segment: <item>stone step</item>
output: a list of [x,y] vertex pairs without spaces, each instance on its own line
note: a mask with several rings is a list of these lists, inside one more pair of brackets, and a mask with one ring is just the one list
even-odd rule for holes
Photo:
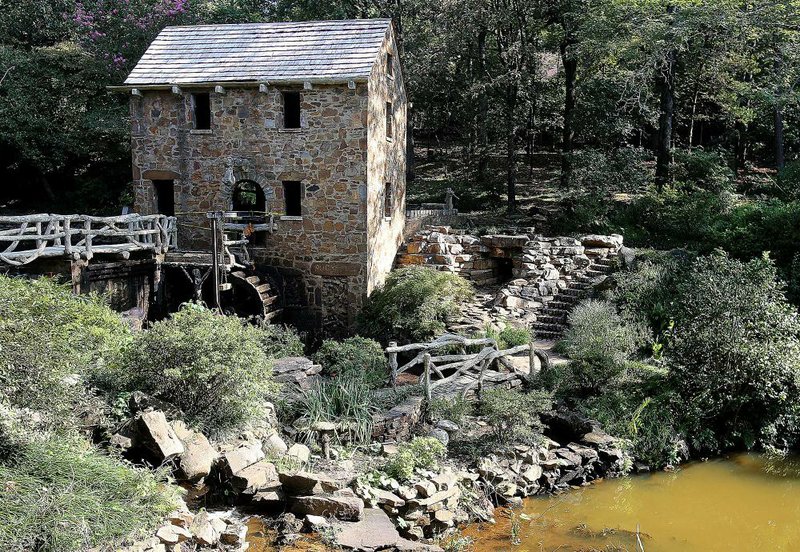
[[538,330],[534,330],[535,338],[540,339],[557,340],[563,337],[563,331],[554,331]]
[[554,315],[549,313],[547,314],[540,314],[537,318],[536,322],[546,324],[556,324],[560,325],[566,323],[566,315]]
[[257,290],[259,294],[263,295],[268,293],[271,289],[271,286],[267,283],[263,283],[257,286],[256,287],[256,291]]
[[560,332],[564,330],[566,326],[562,324],[557,324],[541,322],[536,321],[533,325],[533,327],[537,332],[541,330],[546,331]]

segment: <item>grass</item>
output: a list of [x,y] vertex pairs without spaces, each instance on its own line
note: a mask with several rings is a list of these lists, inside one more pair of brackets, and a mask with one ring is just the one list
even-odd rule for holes
[[337,437],[338,441],[347,440],[358,444],[370,442],[373,424],[372,415],[374,410],[372,392],[362,379],[355,377],[339,377],[334,379],[320,381],[303,393],[299,406],[299,411],[303,413],[305,420],[310,428],[315,422],[330,422],[338,424]]
[[178,491],[158,480],[158,476],[147,470],[128,467],[115,459],[101,454],[86,443],[75,439],[51,438],[44,441],[23,445],[11,464],[0,466],[0,550],[23,550],[41,552],[72,552],[98,546],[112,546],[126,538],[140,538],[156,528],[163,518],[177,506]]

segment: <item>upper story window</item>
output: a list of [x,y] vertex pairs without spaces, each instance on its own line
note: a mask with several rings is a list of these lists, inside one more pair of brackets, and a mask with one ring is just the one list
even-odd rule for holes
[[393,138],[393,107],[391,102],[386,102],[386,138]]
[[299,181],[282,181],[283,186],[285,206],[285,216],[298,217],[302,216],[301,199],[302,201],[302,183]]
[[206,92],[207,93],[194,93],[191,95],[192,117],[193,129],[200,130],[209,130],[211,127],[211,115],[210,94]]
[[385,70],[388,77],[393,77],[394,75],[394,59],[392,54],[387,52],[386,57],[386,66]]
[[283,98],[284,118],[284,128],[300,128],[300,100],[301,102],[300,92],[290,91],[286,91],[282,93]]

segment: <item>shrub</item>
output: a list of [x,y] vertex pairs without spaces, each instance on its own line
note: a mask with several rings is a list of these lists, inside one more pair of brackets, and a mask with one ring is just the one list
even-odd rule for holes
[[275,324],[263,323],[260,326],[260,331],[259,335],[262,349],[268,358],[277,359],[288,357],[301,356],[304,354],[304,344],[296,331],[288,326]]
[[388,379],[387,361],[380,343],[371,339],[356,336],[341,341],[325,340],[314,356],[314,360],[323,366],[323,373],[330,376],[344,376],[361,378],[368,385],[372,387],[378,387]]
[[196,304],[188,304],[168,319],[155,323],[149,330],[139,333],[122,355],[120,373],[128,373],[127,390],[141,390],[173,404],[185,413],[187,422],[215,435],[227,433],[262,415],[263,402],[273,387],[271,369],[268,359],[262,347],[263,337],[262,330],[233,317],[223,316]]
[[88,378],[105,379],[108,361],[130,337],[129,330],[120,317],[94,295],[74,295],[69,288],[46,278],[31,280],[0,276],[0,389],[10,404],[29,408],[41,412],[50,423],[62,426],[73,424],[72,409],[75,404],[83,401],[85,395],[84,386],[79,383],[67,383],[74,373]]
[[126,537],[142,538],[155,529],[168,513],[177,507],[177,488],[162,484],[150,470],[129,467],[112,458],[102,455],[82,441],[51,438],[45,441],[29,443],[16,454],[12,464],[0,465],[0,546],[1,550],[35,550],[41,552],[69,552],[116,544]]
[[714,193],[719,193],[723,191],[731,191],[733,187],[735,176],[723,154],[717,151],[707,151],[699,149],[691,150],[676,150],[673,171],[675,180]]
[[789,198],[797,199],[800,188],[800,161],[794,161],[787,164],[778,174],[777,183],[779,188],[782,192],[783,196]]
[[459,304],[473,296],[472,286],[465,280],[457,275],[428,268],[413,267],[400,269],[392,272],[383,286],[374,292],[361,312],[359,319],[361,333],[384,342],[391,340],[406,341],[422,341],[430,339],[445,330],[446,322],[460,312]]
[[684,421],[694,446],[700,450],[713,451],[732,446],[768,445],[784,448],[796,445],[800,434],[797,406],[800,402],[800,327],[796,311],[787,304],[774,264],[765,256],[745,263],[733,259],[721,251],[697,260],[679,288],[679,309],[671,345],[667,350],[670,379],[680,398]]
[[568,317],[569,326],[558,348],[571,359],[570,368],[576,385],[590,393],[596,393],[624,371],[628,360],[641,341],[645,332],[635,324],[626,324],[616,311],[613,305],[606,301],[588,300],[579,304]]
[[552,394],[541,390],[533,390],[527,393],[503,388],[495,388],[484,393],[479,406],[481,415],[485,417],[489,425],[493,428],[496,439],[502,444],[532,442],[541,431],[543,427],[540,418],[540,413],[550,410],[552,406]]
[[434,470],[438,469],[438,461],[446,456],[446,448],[442,443],[433,437],[415,437],[411,442],[399,444],[397,453],[390,458],[384,469],[389,476],[401,481],[406,481],[412,477],[415,469],[423,469]]
[[459,395],[452,398],[439,397],[432,399],[429,408],[429,413],[431,418],[436,421],[444,420],[448,420],[461,425],[465,417],[471,410],[471,404]]
[[508,325],[499,331],[489,328],[484,333],[485,337],[494,338],[498,345],[498,348],[502,350],[511,348],[516,346],[530,343],[532,336],[531,332],[526,328],[522,328]]
[[571,167],[569,184],[572,189],[577,190],[581,193],[603,198],[612,193],[623,192],[635,192],[646,186],[651,180],[651,175],[645,162],[646,153],[642,149],[630,148],[620,148],[609,151],[587,148],[570,154],[569,162]]
[[317,381],[310,389],[304,391],[297,407],[297,411],[302,414],[304,421],[309,427],[318,422],[330,422],[338,424],[337,437],[340,441],[344,438],[358,444],[368,443],[371,439],[373,422],[372,417],[374,409],[372,393],[360,377],[348,376],[341,376],[334,379]]

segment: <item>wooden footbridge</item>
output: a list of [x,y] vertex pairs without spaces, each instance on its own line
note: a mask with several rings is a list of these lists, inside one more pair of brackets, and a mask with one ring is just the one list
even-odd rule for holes
[[[277,297],[270,284],[254,272],[246,247],[247,239],[228,239],[226,232],[240,232],[245,226],[237,213],[211,213],[213,244],[212,251],[183,251],[178,248],[176,217],[158,214],[150,215],[130,214],[106,217],[84,215],[36,214],[17,216],[0,216],[0,269],[5,265],[7,271],[39,274],[68,273],[75,292],[96,291],[128,296],[127,302],[146,311],[148,302],[159,296],[164,268],[171,268],[194,289],[192,296],[183,299],[202,299],[209,286],[213,287],[211,303],[235,312],[257,316],[265,320],[275,319],[280,313],[276,303]],[[270,216],[268,223],[257,226],[272,230],[274,222]],[[220,292],[229,292],[220,299]]]
[[39,259],[54,258],[91,260],[97,254],[117,255],[127,260],[133,252],[142,251],[163,255],[171,248],[177,248],[176,218],[163,215],[142,215],[134,214],[109,217],[99,217],[83,215],[35,214],[22,216],[0,216],[0,262],[14,266],[27,265]]

